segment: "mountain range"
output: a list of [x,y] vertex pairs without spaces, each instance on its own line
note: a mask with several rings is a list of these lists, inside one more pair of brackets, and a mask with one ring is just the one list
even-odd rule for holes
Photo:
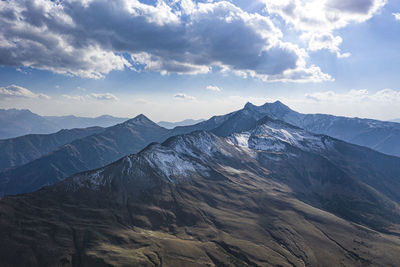
[[[0,195],[14,194],[34,191],[45,185],[53,184],[75,173],[101,167],[129,154],[138,152],[152,142],[161,142],[172,136],[189,133],[198,130],[210,131],[219,136],[225,137],[235,133],[243,132],[255,127],[259,120],[266,116],[283,121],[315,133],[325,134],[348,142],[366,146],[387,154],[400,155],[400,124],[373,120],[341,117],[321,114],[302,114],[292,110],[279,101],[258,106],[247,103],[243,109],[224,115],[212,117],[208,120],[190,126],[179,126],[172,129],[166,129],[157,125],[143,115],[114,126],[108,127],[104,131],[75,140],[49,152],[43,156],[12,169],[4,170],[13,166],[3,165],[3,170],[0,174]],[[6,153],[2,162],[9,162],[18,157],[12,150]]]
[[[126,156],[104,167],[76,174],[62,181],[33,193],[4,197],[0,202],[0,262],[5,266],[398,266],[400,249],[400,158],[383,154],[368,148],[352,144],[324,135],[314,134],[291,124],[266,116],[242,126],[231,122],[254,111],[243,110],[223,118],[219,117],[203,124],[207,127],[217,122],[219,136],[209,131],[197,131],[168,138],[162,144],[151,143],[138,153]],[[129,123],[139,126],[154,126],[142,115]],[[96,135],[104,136],[108,129]]]
[[9,194],[14,194],[33,191],[38,189],[45,185],[52,184],[68,176],[81,171],[88,170],[100,167],[110,163],[126,155],[138,152],[151,142],[162,141],[168,133],[168,130],[159,126],[147,118],[143,115],[140,115],[135,118],[114,126],[103,129],[97,133],[78,139],[76,139],[41,157],[27,163],[4,171],[0,173],[0,195]]
[[62,146],[73,141],[93,134],[102,132],[104,128],[98,127],[90,127],[81,129],[61,130],[53,134],[33,134],[15,138],[12,139],[0,140],[0,151],[3,151],[0,155],[0,172],[10,168],[25,164],[52,152]]
[[96,126],[103,127],[108,127],[122,122],[128,120],[127,118],[119,118],[106,115],[93,118],[86,117],[66,116],[41,116],[28,110],[8,109],[9,110],[0,109],[0,139],[7,139],[22,136],[29,134],[49,134],[54,133],[63,129],[84,128]]

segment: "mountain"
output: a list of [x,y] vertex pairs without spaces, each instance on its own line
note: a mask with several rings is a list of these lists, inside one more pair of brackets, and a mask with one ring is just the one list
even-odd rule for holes
[[33,133],[41,133],[46,134],[55,132],[61,129],[44,118],[27,110],[23,110],[11,109],[8,110],[0,109],[0,139],[5,139],[28,134]]
[[138,116],[121,124],[107,128],[103,132],[74,141],[65,145],[61,148],[28,163],[6,171],[0,172],[0,195],[16,194],[35,191],[45,185],[50,185],[75,173],[101,167],[112,162],[121,157],[132,153],[136,153],[152,142],[161,142],[169,137],[198,130],[214,130],[218,133],[229,134],[236,131],[242,131],[248,129],[248,127],[241,127],[240,124],[226,131],[226,128],[233,126],[229,122],[237,120],[239,123],[252,121],[251,125],[245,125],[250,127],[255,125],[256,121],[264,115],[258,112],[249,112],[245,109],[221,116],[215,116],[208,120],[194,125],[186,126],[179,126],[169,130],[161,127],[156,124],[143,115]]
[[22,165],[39,158],[49,153],[66,144],[78,139],[103,131],[103,128],[99,127],[89,127],[91,128],[62,130],[53,134],[32,134],[10,139],[0,140],[0,151],[2,152],[0,155],[0,171],[4,171],[6,169]]
[[69,116],[41,116],[28,110],[8,109],[9,110],[0,109],[0,139],[5,139],[12,138],[29,134],[47,134],[54,133],[62,129],[85,128],[96,126],[103,127],[107,127],[129,120],[125,118],[119,118],[106,115],[93,118]]
[[110,163],[126,155],[138,152],[151,142],[164,140],[169,131],[159,126],[143,115],[138,116],[121,124],[106,128],[101,132],[79,139],[73,141],[46,155],[21,166],[1,172],[0,175],[0,195],[21,193],[34,191],[45,185],[52,184],[68,176],[81,171],[88,170],[100,167]]
[[[278,101],[273,103],[267,103],[261,106],[256,106],[250,103],[246,104],[243,109],[224,115],[214,116],[208,120],[190,126],[178,126],[169,130],[161,127],[146,118],[147,127],[136,130],[136,124],[123,123],[109,129],[103,134],[85,138],[66,145],[62,148],[36,160],[8,171],[0,172],[0,195],[21,193],[33,191],[45,185],[51,184],[77,172],[101,167],[123,156],[139,151],[152,142],[161,142],[169,137],[201,130],[211,131],[216,135],[225,137],[238,132],[246,131],[255,127],[260,119],[266,116],[285,121],[298,126],[312,132],[325,134],[357,144],[367,146],[385,153],[397,155],[399,139],[397,135],[399,124],[354,118],[336,117],[331,115],[315,114],[300,114]],[[120,128],[129,129],[120,133]]]
[[169,129],[172,129],[178,126],[187,126],[199,123],[205,120],[203,119],[195,120],[191,119],[187,119],[182,121],[177,122],[159,121],[160,122],[156,123],[162,127]]
[[383,153],[396,156],[400,156],[400,123],[380,121],[376,120],[344,117],[322,114],[304,114],[294,111],[279,101],[272,103],[266,103],[261,106],[256,106],[248,102],[243,109],[225,115],[215,116],[208,120],[191,126],[174,128],[175,134],[181,134],[187,132],[188,127],[192,130],[211,130],[218,135],[222,136],[226,136],[234,132],[242,131],[251,128],[261,117],[266,116],[283,121],[315,133],[328,135],[355,144],[368,147]]
[[279,101],[272,103],[267,103],[262,106],[255,106],[249,103],[248,108],[256,110],[259,112],[264,112],[269,116],[292,124],[307,130],[311,132],[328,135],[345,141],[359,145],[368,147],[383,153],[391,155],[400,156],[400,124],[398,123],[381,121],[368,119],[352,118],[337,116],[322,114],[304,114],[294,111]]
[[400,119],[392,119],[394,120],[390,120],[393,122],[400,123]]
[[[317,135],[280,121],[265,117],[258,121],[253,128],[221,138],[210,132],[203,131],[172,137],[161,144],[153,143],[137,154],[126,156],[104,167],[74,175],[56,184],[29,194],[3,197],[0,202],[0,261],[5,266],[246,266],[398,266],[400,249],[399,229],[400,223],[399,195],[400,159],[323,135]],[[366,178],[359,168],[370,174]]]
[[115,117],[108,115],[104,115],[92,118],[88,117],[78,117],[71,115],[69,116],[44,116],[45,119],[55,124],[59,127],[63,129],[84,128],[93,126],[108,127],[121,123],[129,119],[127,118],[121,118]]

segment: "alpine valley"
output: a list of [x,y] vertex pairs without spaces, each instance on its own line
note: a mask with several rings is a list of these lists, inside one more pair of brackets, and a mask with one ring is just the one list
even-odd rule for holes
[[[400,175],[399,140],[400,124],[363,119],[338,117],[320,114],[312,115],[297,113],[280,102],[256,106],[248,103],[243,109],[195,124],[168,129],[158,126],[143,115],[111,127],[81,129],[62,139],[55,138],[59,133],[30,138],[28,143],[40,150],[29,159],[14,162],[2,158],[4,171],[0,175],[0,191],[4,195],[0,201],[0,266],[400,266]],[[36,144],[47,140],[60,140],[44,148]],[[7,139],[2,145],[5,149],[12,146],[14,139]],[[12,157],[13,153],[9,151],[5,157]]]

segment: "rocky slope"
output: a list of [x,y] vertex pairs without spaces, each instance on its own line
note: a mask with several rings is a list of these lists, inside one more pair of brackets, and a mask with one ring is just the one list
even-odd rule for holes
[[[4,197],[0,202],[0,262],[5,266],[238,266],[399,266],[400,241],[399,234],[399,195],[400,159],[347,143],[322,135],[315,135],[296,127],[268,118],[263,118],[252,129],[223,138],[204,131],[169,138],[162,145],[153,143],[137,154],[127,156],[103,168],[77,174],[61,182],[30,194]],[[359,168],[371,175],[367,178]]]

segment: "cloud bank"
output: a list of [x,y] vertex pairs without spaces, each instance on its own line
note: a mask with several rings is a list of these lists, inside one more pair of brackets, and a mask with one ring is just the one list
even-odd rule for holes
[[[193,74],[209,73],[214,70],[229,71],[244,77],[255,77],[265,81],[316,82],[332,80],[331,76],[322,72],[318,66],[306,64],[307,53],[295,44],[282,41],[282,32],[268,16],[247,12],[228,1],[197,3],[190,0],[172,1],[159,1],[154,5],[144,3],[137,0],[88,0],[84,1],[72,0],[57,1],[43,0],[8,0],[0,2],[0,65],[28,67],[52,71],[56,73],[97,79],[102,78],[113,70],[123,70],[127,68],[137,71],[153,71],[162,73]],[[347,7],[356,13],[365,11],[354,7]],[[275,6],[272,12],[279,12],[280,6]],[[336,2],[337,8],[343,8]],[[302,17],[299,21],[304,24]]]

